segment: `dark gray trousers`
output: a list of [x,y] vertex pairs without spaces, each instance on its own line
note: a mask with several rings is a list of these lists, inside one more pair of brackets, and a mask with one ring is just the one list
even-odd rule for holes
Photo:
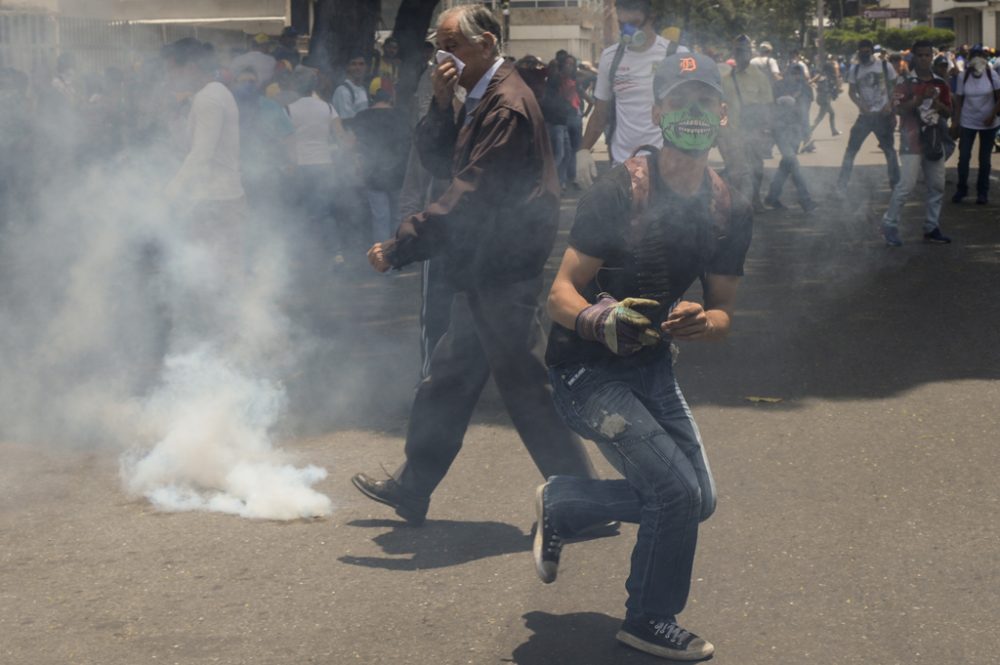
[[405,447],[406,460],[394,476],[406,490],[416,496],[429,497],[445,475],[462,446],[464,436],[481,393],[491,373],[513,423],[542,476],[569,475],[594,478],[596,474],[581,441],[563,424],[552,403],[552,391],[543,361],[544,339],[540,322],[538,299],[543,280],[540,276],[527,281],[494,287],[475,287],[455,295],[448,329],[432,353],[429,374],[419,385],[411,411]]

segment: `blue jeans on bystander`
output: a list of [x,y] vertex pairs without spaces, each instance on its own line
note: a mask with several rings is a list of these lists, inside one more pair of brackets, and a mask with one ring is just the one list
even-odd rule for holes
[[997,129],[978,130],[961,127],[959,138],[959,152],[957,194],[965,197],[968,193],[968,184],[973,146],[977,136],[979,140],[978,159],[978,170],[976,186],[977,196],[984,199],[988,197],[992,155]]
[[[570,142],[569,133],[567,125],[546,123],[551,143],[553,155],[553,160],[556,167],[560,185],[565,185],[567,181],[567,171],[566,166],[567,156],[570,150]],[[575,160],[575,153],[572,155]]]

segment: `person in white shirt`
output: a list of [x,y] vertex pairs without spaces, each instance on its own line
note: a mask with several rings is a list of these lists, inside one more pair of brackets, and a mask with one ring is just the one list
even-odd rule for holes
[[979,142],[979,164],[977,182],[977,204],[984,205],[988,202],[989,183],[992,153],[1000,121],[1000,76],[990,68],[982,48],[977,45],[970,52],[966,70],[957,76],[955,121],[952,127],[952,134],[959,142],[958,181],[956,191],[952,198],[953,203],[960,203],[968,193],[968,181],[973,144],[978,136]]
[[348,62],[346,70],[347,78],[336,89],[332,99],[332,103],[340,118],[345,119],[350,119],[362,111],[369,108],[369,101],[368,92],[363,84],[364,75],[368,68],[366,57],[359,53],[351,56]]
[[286,107],[295,132],[289,138],[290,160],[294,167],[293,186],[295,202],[300,208],[302,217],[308,226],[307,235],[317,239],[323,249],[331,255],[336,263],[342,262],[342,243],[332,213],[333,203],[331,194],[334,190],[334,166],[333,153],[335,141],[343,139],[343,129],[339,115],[332,104],[320,99],[314,94],[318,79],[315,70],[299,65],[293,75],[293,86],[301,97]]
[[200,257],[178,279],[175,303],[184,303],[175,310],[174,330],[182,344],[198,344],[221,335],[228,341],[238,339],[241,329],[238,297],[246,278],[246,231],[248,215],[241,178],[240,161],[239,111],[235,98],[227,87],[213,78],[215,67],[214,48],[193,38],[184,38],[163,47],[162,55],[167,65],[168,84],[176,93],[195,92],[188,115],[185,134],[187,150],[181,166],[165,188],[164,196],[176,215],[174,244],[185,258]]
[[192,207],[202,203],[238,203],[243,202],[244,192],[241,182],[240,169],[239,114],[234,96],[226,86],[212,78],[213,62],[212,46],[190,38],[185,38],[164,47],[164,56],[168,64],[168,74],[176,89],[196,90],[186,124],[187,153],[179,169],[165,189],[166,196],[173,201],[186,201]]
[[895,120],[892,107],[890,91],[894,88],[897,77],[894,69],[885,61],[874,56],[874,48],[871,40],[863,39],[858,42],[858,63],[852,65],[848,71],[849,96],[858,108],[860,114],[850,131],[848,145],[844,154],[836,188],[841,194],[846,191],[853,168],[854,159],[869,134],[874,133],[886,158],[890,188],[894,188],[901,178],[898,157],[894,145]]
[[613,164],[621,163],[632,156],[633,151],[643,145],[662,146],[662,130],[653,124],[649,111],[653,102],[652,84],[655,67],[670,53],[688,50],[658,35],[653,24],[651,0],[616,0],[616,11],[622,38],[618,43],[605,49],[600,58],[594,95],[595,105],[577,153],[577,183],[584,187],[591,185],[597,171],[590,151],[606,129],[610,133],[609,155]]
[[759,55],[751,59],[750,64],[758,69],[767,75],[772,84],[782,78],[777,60],[773,56],[773,47],[769,42],[765,41],[759,45],[758,49]]

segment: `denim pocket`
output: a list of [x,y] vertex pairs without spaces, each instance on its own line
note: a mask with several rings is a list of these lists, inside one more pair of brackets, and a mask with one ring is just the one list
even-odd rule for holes
[[591,391],[591,385],[594,378],[594,369],[583,364],[575,364],[549,369],[550,378],[553,390],[554,403],[564,422],[578,434],[587,438],[591,438],[591,433],[587,431],[587,425],[582,416],[582,410]]

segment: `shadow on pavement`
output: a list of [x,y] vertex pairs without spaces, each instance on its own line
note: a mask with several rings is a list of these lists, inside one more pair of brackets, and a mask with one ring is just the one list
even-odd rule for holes
[[504,661],[522,665],[602,665],[610,663],[661,664],[667,661],[633,650],[618,643],[614,637],[621,623],[621,619],[594,612],[582,612],[559,615],[536,611],[523,615],[526,628],[534,632],[527,641],[515,648],[510,659]]
[[[768,395],[784,398],[785,402],[772,408],[794,407],[796,400],[814,397],[830,399],[875,399],[896,394],[926,383],[970,379],[1000,378],[1000,349],[991,340],[1000,325],[1000,302],[994,296],[996,275],[1000,272],[1000,233],[996,208],[945,204],[940,227],[955,240],[950,246],[922,242],[923,190],[920,184],[900,217],[901,248],[886,248],[878,232],[881,214],[885,209],[889,191],[865,189],[885,182],[884,167],[860,167],[855,170],[854,185],[846,199],[829,199],[810,216],[795,210],[765,212],[755,217],[755,234],[737,304],[732,336],[724,345],[684,345],[677,370],[686,392],[692,401],[751,406],[744,397]],[[834,169],[813,169],[829,180]]]
[[429,520],[420,528],[407,527],[404,522],[393,520],[355,520],[348,523],[349,526],[368,528],[391,528],[387,532],[379,534],[372,539],[389,557],[359,557],[346,555],[338,558],[341,562],[353,565],[391,570],[410,571],[448,567],[490,557],[519,552],[527,552],[530,548],[530,537],[516,527],[506,523],[441,520]]

